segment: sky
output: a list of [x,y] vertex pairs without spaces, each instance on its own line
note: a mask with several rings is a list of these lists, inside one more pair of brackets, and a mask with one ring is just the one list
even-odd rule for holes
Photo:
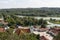
[[34,8],[47,7],[60,7],[60,0],[0,0],[0,6],[1,10],[3,8]]

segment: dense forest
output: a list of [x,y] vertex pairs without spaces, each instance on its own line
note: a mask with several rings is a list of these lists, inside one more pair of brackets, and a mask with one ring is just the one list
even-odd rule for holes
[[43,27],[44,25],[44,28],[46,24],[47,26],[47,24],[46,20],[41,19],[37,20],[39,19],[35,19],[30,17],[23,17],[25,18],[18,17],[14,15],[6,15],[2,14],[4,19],[4,21],[8,22],[8,26],[14,28],[18,25],[23,26],[28,26],[37,25],[41,25]]
[[7,15],[8,13],[9,15],[12,14],[25,16],[35,16],[46,17],[50,17],[48,16],[54,17],[52,16],[56,17],[60,17],[60,8],[50,8],[45,7],[41,8],[17,8],[5,9],[0,9],[0,16],[2,13]]

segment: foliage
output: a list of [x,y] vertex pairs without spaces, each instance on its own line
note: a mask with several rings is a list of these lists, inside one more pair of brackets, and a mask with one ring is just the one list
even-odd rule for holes
[[23,34],[17,35],[15,32],[13,35],[13,31],[12,33],[13,29],[8,29],[7,32],[0,33],[0,40],[39,40],[40,37],[38,35],[27,33],[29,34]]
[[0,9],[0,14],[4,14],[7,15],[7,14],[11,15],[11,14],[15,15],[19,15],[28,16],[34,16],[47,17],[51,16],[50,17],[52,16],[53,18],[53,16],[58,17],[60,17],[60,8],[17,8],[13,9]]
[[9,23],[7,24],[12,27],[18,25],[25,26],[38,25],[43,25],[41,24],[46,25],[47,24],[46,20],[41,19],[37,20],[39,19],[35,19],[31,17],[26,17],[20,18],[14,15],[8,15],[10,16],[7,15],[3,15],[8,17],[5,18],[4,16],[5,20]]
[[54,37],[54,40],[60,40],[60,31],[58,35]]

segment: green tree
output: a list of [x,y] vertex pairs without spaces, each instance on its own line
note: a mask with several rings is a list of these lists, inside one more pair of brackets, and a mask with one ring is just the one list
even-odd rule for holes
[[54,37],[54,40],[60,40],[60,31],[58,35]]

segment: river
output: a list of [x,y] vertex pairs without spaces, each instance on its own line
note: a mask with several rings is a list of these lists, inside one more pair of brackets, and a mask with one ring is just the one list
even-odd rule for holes
[[[36,19],[40,19],[43,18],[45,20],[50,20],[52,18],[53,19],[60,20],[60,17],[36,17],[28,16]],[[21,18],[25,17],[29,17],[27,16],[23,16],[17,15],[19,17],[23,17]]]

